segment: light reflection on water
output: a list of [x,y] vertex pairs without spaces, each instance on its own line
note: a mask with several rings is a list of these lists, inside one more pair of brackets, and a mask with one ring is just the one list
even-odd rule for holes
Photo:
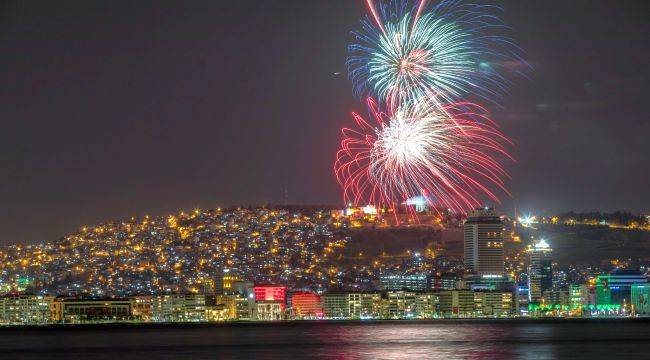
[[320,358],[325,359],[525,359],[604,358],[611,357],[644,359],[650,352],[650,322],[554,322],[550,323],[520,322],[411,322],[304,323],[266,324],[245,324],[222,326],[175,326],[153,327],[4,329],[0,331],[0,358],[22,358],[37,359],[48,358],[141,359],[149,357],[164,358],[248,359],[253,358],[294,359]]
[[[550,344],[539,343],[538,339],[548,338],[552,327],[539,325],[524,329],[515,329],[509,326],[489,324],[444,324],[440,325],[434,324],[404,323],[396,327],[388,323],[384,326],[372,325],[364,327],[345,327],[311,331],[307,331],[304,335],[313,337],[324,336],[331,339],[328,343],[339,344],[338,349],[326,348],[316,355],[324,357],[367,359],[419,359],[426,358],[439,359],[532,358],[554,358]],[[516,346],[523,342],[525,347]],[[511,347],[510,342],[516,345]]]

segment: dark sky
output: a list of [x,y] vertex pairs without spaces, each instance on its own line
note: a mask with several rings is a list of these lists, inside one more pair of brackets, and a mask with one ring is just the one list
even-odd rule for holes
[[[364,11],[362,1],[264,1],[108,1],[12,1],[0,3],[0,229],[0,244],[52,240],[85,225],[142,214],[162,214],[196,207],[207,208],[236,204],[284,203],[285,188],[288,202],[340,204],[342,198],[331,169],[339,138],[339,128],[350,123],[350,110],[366,110],[354,99],[344,66],[346,47]],[[507,11],[502,16],[514,29],[513,36],[535,68],[528,79],[519,79],[501,108],[493,108],[495,118],[517,145],[511,149],[518,162],[507,165],[513,178],[507,182],[513,197],[504,196],[500,211],[527,210],[545,211],[622,209],[650,213],[650,85],[650,1],[497,1]]]

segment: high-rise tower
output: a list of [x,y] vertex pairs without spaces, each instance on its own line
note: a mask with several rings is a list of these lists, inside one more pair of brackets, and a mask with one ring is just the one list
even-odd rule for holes
[[531,246],[527,249],[528,261],[528,282],[529,294],[528,298],[530,303],[539,303],[544,292],[551,289],[553,284],[552,269],[552,250],[549,245],[543,239],[533,246]]
[[472,273],[480,275],[504,275],[504,254],[503,250],[504,232],[503,223],[491,208],[479,208],[470,212],[464,226],[464,261],[466,269]]

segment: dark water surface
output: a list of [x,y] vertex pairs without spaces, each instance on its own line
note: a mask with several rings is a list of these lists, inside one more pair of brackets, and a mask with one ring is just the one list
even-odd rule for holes
[[11,328],[0,329],[0,359],[41,359],[50,358],[121,359],[174,358],[189,359],[379,359],[606,359],[650,359],[650,321],[592,321],[588,322],[568,321],[539,322],[521,321],[403,321],[380,322],[304,322],[265,324],[197,325],[129,326]]

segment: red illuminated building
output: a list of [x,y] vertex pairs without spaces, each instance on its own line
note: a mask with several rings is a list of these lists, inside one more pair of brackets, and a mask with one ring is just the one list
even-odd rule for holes
[[298,292],[292,294],[291,301],[292,309],[294,317],[303,318],[319,318],[323,317],[323,311],[321,299],[319,295],[314,293],[306,292]]
[[256,302],[265,301],[270,301],[281,302],[282,304],[286,303],[286,286],[265,285],[263,286],[254,286],[254,296]]

